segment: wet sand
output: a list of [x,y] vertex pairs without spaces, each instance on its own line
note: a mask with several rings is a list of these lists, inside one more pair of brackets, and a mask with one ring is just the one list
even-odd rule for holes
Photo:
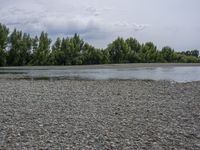
[[97,81],[71,80],[16,80],[0,79],[0,149],[121,149],[200,149],[200,82],[181,83],[177,83],[166,81],[134,80],[119,80]]

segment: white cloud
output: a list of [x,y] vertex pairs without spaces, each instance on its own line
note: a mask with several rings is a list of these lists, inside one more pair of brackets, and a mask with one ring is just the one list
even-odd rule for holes
[[[61,35],[66,36],[78,33],[87,40],[96,46],[101,47],[105,47],[105,45],[118,36],[128,37],[130,36],[134,36],[142,42],[149,41],[153,41],[162,46],[164,42],[178,49],[182,49],[190,47],[193,49],[200,49],[200,46],[198,41],[199,37],[199,31],[200,23],[199,18],[200,10],[198,7],[200,4],[200,0],[193,0],[192,2],[188,0],[180,1],[182,0],[170,0],[166,1],[156,0],[149,1],[143,0],[100,0],[83,0],[85,1],[77,0],[70,1],[62,0],[5,0],[0,0],[0,22],[7,25],[11,29],[15,27],[18,29],[34,34],[39,33],[43,30],[48,32],[52,36]],[[180,32],[176,32],[176,39],[172,41],[175,28],[178,28]],[[195,44],[195,47],[190,46]],[[181,42],[186,41],[188,42]]]

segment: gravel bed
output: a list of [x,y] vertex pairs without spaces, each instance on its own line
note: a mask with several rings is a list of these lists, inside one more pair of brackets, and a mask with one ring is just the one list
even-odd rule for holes
[[125,80],[94,81],[74,80],[16,80],[0,79],[0,149],[89,149],[97,149],[101,150],[106,149],[167,149],[200,149],[200,82],[182,83],[177,83],[166,81],[147,81],[137,80],[133,81]]

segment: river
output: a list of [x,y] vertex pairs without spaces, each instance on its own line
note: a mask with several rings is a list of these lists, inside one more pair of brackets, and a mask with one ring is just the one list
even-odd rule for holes
[[169,80],[177,82],[185,82],[200,81],[200,66],[196,65],[197,66],[180,65],[182,66],[176,65],[165,65],[167,66],[159,65],[140,65],[136,67],[137,66],[125,65],[127,66],[122,65],[118,65],[106,67],[99,66],[89,66],[85,67],[83,66],[76,67],[70,66],[72,67],[10,67],[0,68],[0,74],[8,75],[9,76],[10,74],[15,75],[19,75],[19,74],[24,76],[33,78],[42,77],[54,78],[54,77],[58,78],[75,79],[84,79],[97,80],[120,79],[129,79],[133,80],[137,79],[158,80]]

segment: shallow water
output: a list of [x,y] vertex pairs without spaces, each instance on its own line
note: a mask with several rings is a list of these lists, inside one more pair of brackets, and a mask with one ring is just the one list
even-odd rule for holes
[[170,80],[178,82],[183,82],[200,81],[200,67],[198,66],[178,66],[174,67],[171,66],[167,67],[143,67],[125,68],[121,67],[115,68],[93,69],[95,68],[89,69],[84,69],[78,68],[78,69],[53,67],[35,68],[33,69],[32,67],[26,68],[15,67],[13,68],[0,68],[0,74],[21,74],[32,78],[37,77],[68,78],[74,78],[87,79],[98,80],[119,79],[139,79],[160,80]]

